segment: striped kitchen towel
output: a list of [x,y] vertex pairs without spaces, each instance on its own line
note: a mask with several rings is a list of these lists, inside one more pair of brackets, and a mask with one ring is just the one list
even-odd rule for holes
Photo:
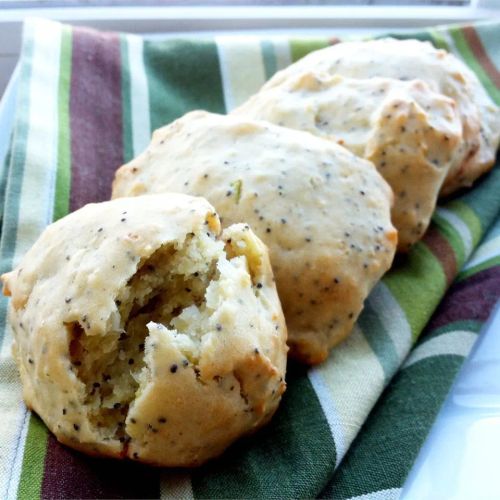
[[500,299],[500,217],[493,226],[446,294],[417,343],[378,401],[333,477],[323,492],[321,498],[344,499],[369,495],[379,499],[389,500],[399,498],[404,483],[423,443],[462,364],[470,352],[480,330]]
[[[398,457],[401,472],[388,487],[376,474],[364,485],[367,454],[354,451],[371,447],[381,425],[393,426],[398,399],[411,396],[404,383],[418,384],[418,368],[427,362],[442,366],[448,360],[429,357],[423,341],[402,365],[441,300],[444,308],[453,295],[444,294],[500,213],[500,168],[496,168],[473,187],[437,209],[432,227],[407,257],[399,257],[391,270],[371,294],[351,337],[334,351],[325,363],[312,369],[291,365],[288,374],[288,389],[278,412],[269,427],[231,447],[222,457],[195,471],[171,471],[148,468],[138,464],[92,459],[59,445],[36,416],[30,414],[22,404],[20,382],[10,354],[11,336],[5,320],[7,299],[0,302],[0,498],[79,498],[258,497],[273,498],[331,496],[340,498],[387,489],[398,491],[414,456]],[[0,272],[10,271],[48,223],[89,202],[109,199],[114,169],[140,152],[149,141],[151,131],[196,107],[223,113],[245,100],[273,73],[313,49],[327,46],[329,39],[274,39],[219,37],[212,40],[150,40],[131,35],[98,32],[42,20],[26,22],[20,66],[16,113],[10,152],[2,170]],[[490,24],[432,30],[417,35],[455,52],[475,71],[494,100],[500,104],[498,24]],[[439,353],[466,356],[461,336],[448,336]],[[428,331],[438,339],[453,329],[454,317],[445,315]],[[464,283],[469,283],[477,266],[487,268],[499,261],[483,261],[476,253],[461,277]],[[397,372],[396,376],[342,465],[343,459],[375,404]],[[435,414],[429,407],[429,419],[418,428],[422,440]],[[436,395],[438,407],[449,385],[447,381]],[[494,255],[499,243],[494,240],[483,254]],[[410,442],[414,455],[421,442]],[[466,295],[474,308],[475,294]]]

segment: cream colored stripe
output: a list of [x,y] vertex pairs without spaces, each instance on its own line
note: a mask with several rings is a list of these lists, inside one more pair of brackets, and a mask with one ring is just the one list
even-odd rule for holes
[[143,39],[137,36],[127,35],[130,76],[130,87],[132,139],[134,156],[136,156],[144,150],[150,142],[151,134],[149,92],[143,54]]
[[330,393],[330,390],[319,370],[313,369],[308,372],[308,377],[317,396],[330,428],[334,440],[337,457],[336,462],[337,467],[339,464],[339,457],[343,456],[347,450],[348,447],[345,442],[344,431],[340,415],[335,407],[334,401]]
[[30,20],[34,25],[34,41],[31,81],[29,100],[29,128],[26,151],[26,155],[19,209],[19,225],[17,233],[14,262],[15,266],[20,258],[31,246],[52,218],[57,155],[58,124],[58,88],[61,33],[61,25],[50,21]]
[[290,65],[292,61],[291,58],[290,48],[288,39],[280,37],[281,38],[274,38],[272,41],[275,53],[276,63],[278,70],[284,69],[286,67]]
[[328,360],[324,363],[310,370],[309,377],[314,389],[319,388],[317,394],[331,429],[335,442],[337,454],[337,463],[340,462],[384,386],[384,371],[378,360],[377,356],[373,353],[360,328],[356,325],[349,338],[343,343],[333,350]]
[[463,269],[469,269],[483,263],[492,258],[500,255],[500,235],[481,245],[475,252],[473,256],[466,264]]
[[473,345],[477,339],[477,334],[467,331],[457,330],[434,337],[418,346],[410,355],[402,368],[406,368],[424,359],[435,356],[444,355],[457,355],[465,357],[468,355]]
[[19,437],[18,446],[15,451],[15,457],[11,457],[13,466],[5,498],[12,500],[16,500],[18,496],[17,493],[18,486],[21,475],[24,456],[24,451],[30,420],[30,412],[23,406],[23,411],[19,413],[22,419],[21,428],[21,432]]
[[447,209],[441,207],[437,207],[436,212],[439,216],[448,222],[459,234],[465,249],[465,253],[466,259],[472,251],[473,247],[473,237],[467,224],[457,215],[451,211]]
[[407,355],[412,343],[412,337],[411,328],[404,312],[397,301],[384,283],[379,282],[369,295],[368,300],[371,307],[376,313],[382,324],[385,331],[390,337],[400,360],[403,360]]
[[4,339],[0,361],[0,413],[2,417],[0,428],[0,498],[7,498],[16,497],[20,470],[16,470],[16,466],[22,463],[22,459],[26,434],[25,430],[26,410],[22,401],[22,390],[16,365],[10,354],[10,342]]
[[[25,35],[34,39],[29,92],[29,125],[23,181],[20,195],[19,216],[19,225],[16,237],[14,264],[18,262],[20,258],[36,239],[42,230],[51,219],[52,215],[55,178],[58,128],[57,103],[61,33],[61,25],[49,21],[27,20]],[[22,459],[25,438],[24,425],[26,410],[22,402],[21,387],[16,368],[10,354],[12,335],[7,326],[0,356],[0,413],[2,417],[0,428],[0,498],[7,498],[7,488],[10,496],[16,496],[19,476],[12,468]]]
[[160,488],[160,500],[173,499],[194,499],[191,480],[189,473],[186,472],[172,473],[165,471],[161,473]]
[[222,76],[223,88],[226,110],[228,112],[243,103],[246,99],[259,90],[265,81],[265,69],[262,55],[260,39],[253,37],[241,37],[221,36],[216,38],[217,45]]
[[352,497],[348,500],[396,500],[400,498],[402,492],[402,488],[393,488],[381,490],[358,496]]

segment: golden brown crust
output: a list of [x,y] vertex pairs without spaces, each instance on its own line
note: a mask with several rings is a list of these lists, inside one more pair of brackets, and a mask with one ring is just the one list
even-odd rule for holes
[[8,281],[9,275],[11,273],[5,273],[0,276],[0,280],[2,281],[3,287],[3,295],[7,297],[9,297],[11,296],[11,292]]

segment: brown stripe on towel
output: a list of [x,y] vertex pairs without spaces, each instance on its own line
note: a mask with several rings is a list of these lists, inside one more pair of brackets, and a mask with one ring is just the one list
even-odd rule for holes
[[426,244],[430,251],[434,254],[441,264],[446,277],[447,285],[450,285],[457,273],[457,266],[456,257],[453,248],[448,241],[436,228],[431,226],[426,233],[422,241]]
[[159,498],[160,493],[159,469],[149,467],[129,461],[112,460],[89,457],[68,448],[59,443],[53,436],[49,435],[45,460],[45,469],[41,491],[41,499],[48,499],[86,498],[90,499],[105,498]]
[[484,47],[482,42],[473,26],[467,26],[462,28],[462,31],[467,42],[474,55],[497,88],[500,87],[500,73],[489,57],[487,52]]
[[90,202],[109,200],[114,172],[123,161],[120,40],[118,34],[109,34],[83,28],[73,28],[72,74],[71,79],[70,114],[72,165],[70,199],[71,212]]
[[429,331],[455,321],[464,320],[469,320],[486,321],[500,296],[500,266],[496,266],[479,272],[468,278],[453,285],[446,295],[438,308],[437,312],[427,327],[428,332]]

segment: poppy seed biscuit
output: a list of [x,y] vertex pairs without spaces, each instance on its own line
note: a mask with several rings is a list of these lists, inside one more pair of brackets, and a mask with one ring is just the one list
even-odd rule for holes
[[265,246],[245,224],[233,225],[222,233],[218,216],[206,200],[178,194],[164,194],[90,204],[47,227],[17,268],[3,276],[4,293],[11,296],[9,315],[14,335],[14,355],[20,371],[26,405],[36,411],[61,442],[90,454],[133,459],[162,466],[195,466],[221,453],[232,441],[264,425],[276,410],[285,387],[286,328]]
[[232,113],[250,118],[265,120],[280,125],[310,132],[321,137],[338,142],[355,154],[372,161],[394,191],[395,201],[392,210],[392,221],[398,231],[398,250],[406,251],[422,237],[428,226],[436,205],[439,192],[450,167],[456,163],[460,153],[462,138],[462,126],[453,100],[432,91],[426,83],[420,80],[405,81],[383,78],[356,79],[310,71],[290,76],[279,85],[263,89]]
[[404,80],[424,80],[433,91],[444,95],[454,100],[461,120],[463,140],[461,146],[461,152],[455,163],[451,166],[441,189],[441,195],[447,195],[462,187],[470,186],[480,176],[493,166],[500,139],[500,115],[498,107],[492,102],[476,76],[461,60],[444,50],[436,48],[428,42],[416,40],[397,40],[390,37],[378,40],[345,42],[313,52],[276,74],[262,88],[270,88],[280,84],[291,76],[306,71],[312,70],[354,78],[366,79],[376,77],[383,77]]
[[348,335],[363,306],[363,302],[374,285],[391,265],[398,236],[390,221],[391,189],[371,163],[357,157],[341,146],[306,133],[236,116],[222,116],[199,111],[190,113],[173,123],[156,131],[147,150],[117,171],[113,187],[113,196],[135,196],[152,192],[177,191],[204,196],[214,205],[225,225],[246,221],[269,248],[271,261],[288,328],[288,339],[292,355],[307,363],[319,363],[326,358],[330,349]]

